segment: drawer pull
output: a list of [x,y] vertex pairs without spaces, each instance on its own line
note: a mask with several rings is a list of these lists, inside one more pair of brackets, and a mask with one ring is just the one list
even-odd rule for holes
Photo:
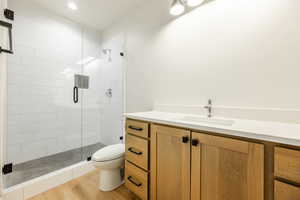
[[143,131],[143,128],[137,127],[131,125],[127,127],[129,128],[136,131]]
[[142,155],[142,152],[133,150],[133,148],[131,147],[127,149],[129,150],[127,151],[129,151],[137,155]]
[[138,187],[142,186],[142,183],[137,183],[137,182],[133,180],[132,176],[128,176],[127,179],[136,186]]

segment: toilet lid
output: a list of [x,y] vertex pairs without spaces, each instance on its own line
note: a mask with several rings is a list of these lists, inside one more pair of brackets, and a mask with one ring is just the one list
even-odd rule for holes
[[95,153],[93,154],[92,159],[93,160],[98,162],[105,161],[113,160],[119,158],[123,156],[125,152],[125,148],[124,144],[117,144],[113,145],[110,145],[103,148],[99,150]]

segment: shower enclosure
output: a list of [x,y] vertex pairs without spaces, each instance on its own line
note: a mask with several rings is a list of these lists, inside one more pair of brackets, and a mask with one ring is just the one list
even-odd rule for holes
[[4,187],[9,187],[79,162],[87,159],[96,151],[107,145],[120,142],[119,138],[122,134],[123,128],[122,116],[123,110],[123,58],[120,54],[123,46],[123,38],[119,37],[108,41],[101,41],[101,32],[69,20],[50,10],[45,9],[34,0],[25,1],[15,0],[8,0],[8,7],[15,11],[15,18],[13,22],[13,41],[15,54],[9,56],[7,65],[8,75],[8,107],[6,145],[4,154],[5,164],[13,163],[13,172],[4,176]]

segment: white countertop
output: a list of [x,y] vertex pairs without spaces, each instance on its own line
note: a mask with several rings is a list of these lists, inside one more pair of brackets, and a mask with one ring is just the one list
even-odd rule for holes
[[235,124],[229,125],[224,125],[209,123],[180,120],[180,118],[187,116],[194,117],[204,117],[206,116],[174,113],[159,112],[155,111],[149,111],[151,112],[129,113],[125,114],[126,117],[133,119],[148,121],[156,123],[170,125],[192,129],[221,133],[225,135],[229,135],[261,140],[297,146],[300,146],[300,124],[284,123],[265,121],[260,121],[240,119],[216,118],[215,119],[233,120]]

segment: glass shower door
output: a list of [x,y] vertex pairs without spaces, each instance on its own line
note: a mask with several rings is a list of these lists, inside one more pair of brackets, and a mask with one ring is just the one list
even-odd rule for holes
[[123,134],[123,104],[124,100],[123,95],[124,59],[123,54],[124,39],[123,35],[117,36],[111,39],[101,43],[101,49],[100,45],[93,42],[97,39],[100,34],[84,31],[83,38],[83,57],[89,62],[85,62],[83,66],[83,74],[89,77],[89,89],[83,91],[83,104],[82,106],[83,110],[82,114],[83,120],[83,155],[87,157],[91,156],[96,151],[100,149],[104,146],[123,142],[119,139]]
[[8,57],[8,132],[6,136],[6,146],[5,163],[13,163],[13,173],[4,176],[4,187],[9,187],[62,168],[78,162],[82,160],[81,150],[82,144],[82,94],[79,89],[78,98],[79,103],[74,103],[73,94],[75,74],[82,74],[82,26],[65,19],[31,1],[8,0],[8,7],[15,11],[15,19],[13,23],[14,46],[15,54]]
[[101,92],[102,81],[101,77],[102,61],[100,43],[100,36],[99,32],[83,29],[83,53],[82,74],[89,79],[88,89],[82,89],[82,143],[82,151],[83,159],[91,157],[93,153],[100,149],[104,147],[104,146],[101,140],[101,133],[100,131],[101,127],[100,120],[101,122],[102,110],[101,103],[102,99]]
[[119,143],[123,132],[123,92],[124,58],[121,53],[123,52],[124,39],[122,35],[100,43],[101,34],[96,30],[88,28],[69,20],[42,6],[36,1],[8,0],[8,8],[15,10],[15,19],[13,23],[14,49],[16,54],[8,56],[8,120],[4,159],[5,163],[13,163],[13,172],[4,176],[4,187],[7,188],[71,165],[87,159],[95,152],[104,146]]

